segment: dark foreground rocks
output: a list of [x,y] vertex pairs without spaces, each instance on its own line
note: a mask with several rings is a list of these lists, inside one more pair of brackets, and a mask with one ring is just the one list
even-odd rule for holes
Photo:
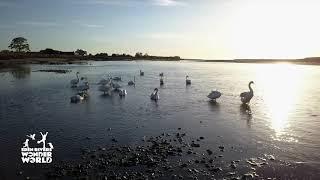
[[213,149],[207,149],[203,151],[199,149],[201,141],[197,143],[194,141],[187,142],[186,133],[181,133],[171,134],[164,134],[154,137],[144,138],[143,145],[131,146],[118,146],[116,141],[110,141],[114,144],[110,147],[100,147],[96,149],[82,149],[82,161],[78,163],[59,162],[47,171],[46,178],[51,179],[224,179],[262,179],[256,172],[256,169],[268,165],[269,159],[261,158],[255,158],[244,160],[236,160],[229,162],[225,161],[221,154],[221,149],[227,149],[219,145]]

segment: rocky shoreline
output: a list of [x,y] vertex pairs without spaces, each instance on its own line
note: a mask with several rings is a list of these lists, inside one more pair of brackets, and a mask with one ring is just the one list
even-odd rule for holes
[[[291,164],[276,160],[274,156],[265,154],[260,157],[245,159],[235,159],[229,162],[224,156],[224,152],[235,147],[227,147],[220,145],[214,148],[204,150],[201,148],[205,141],[205,137],[199,137],[192,140],[181,129],[174,133],[162,133],[161,135],[147,138],[148,137],[142,137],[142,145],[129,146],[123,145],[118,145],[117,139],[113,137],[110,141],[112,145],[107,147],[100,146],[99,148],[95,149],[86,148],[81,150],[81,161],[76,163],[63,161],[57,162],[47,169],[43,176],[48,179],[230,179],[234,180],[245,179],[272,179],[276,177],[283,177],[282,174],[270,174],[270,178],[263,172],[263,168],[268,168],[273,167],[277,164],[290,168]],[[39,179],[36,177],[26,176],[25,179]],[[23,172],[19,171],[17,176],[24,176]]]

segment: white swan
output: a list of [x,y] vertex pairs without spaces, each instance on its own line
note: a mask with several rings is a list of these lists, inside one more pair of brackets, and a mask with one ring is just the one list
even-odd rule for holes
[[127,95],[127,93],[125,89],[120,89],[119,92],[119,96],[121,96],[122,97]]
[[109,83],[110,83],[111,79],[110,81],[110,78],[106,79],[103,78],[103,80],[102,78],[98,84],[101,85],[105,85]]
[[99,86],[99,91],[102,91],[105,96],[106,94],[106,93],[110,95],[110,93],[112,89],[111,85],[110,84],[107,84]]
[[86,80],[86,78],[82,77],[80,82],[78,86],[77,85],[77,90],[80,92],[88,92],[86,91],[90,89],[89,84]]
[[160,84],[161,86],[165,84],[164,83],[163,76],[161,76],[160,80]]
[[255,83],[252,81],[250,81],[248,86],[250,91],[248,92],[243,92],[240,94],[241,100],[242,103],[245,104],[250,103],[250,101],[254,95],[253,89],[251,87],[252,83],[253,84]]
[[135,77],[134,75],[134,80],[132,82],[132,80],[128,82],[129,87],[130,86],[135,85]]
[[151,100],[155,100],[155,101],[159,100],[158,89],[159,88],[155,88],[154,91],[150,96]]
[[122,87],[117,83],[115,83],[111,82],[111,86],[113,87],[115,91],[119,91],[119,87],[120,88]]
[[207,97],[214,101],[216,101],[216,99],[220,98],[222,94],[218,91],[212,91]]
[[190,85],[191,84],[191,80],[187,78],[189,78],[188,74],[186,77],[186,85]]
[[79,73],[78,71],[76,74],[77,79],[73,79],[70,81],[71,87],[76,87],[79,82],[79,75],[78,77]]
[[140,72],[140,76],[144,76],[144,73],[141,69]]

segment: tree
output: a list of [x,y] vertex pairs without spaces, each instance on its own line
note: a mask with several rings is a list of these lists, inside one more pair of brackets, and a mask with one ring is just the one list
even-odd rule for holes
[[1,49],[0,54],[8,54],[12,52],[8,50],[7,50],[2,50]]
[[143,55],[141,52],[137,52],[135,55],[136,58],[140,58],[144,56]]
[[76,55],[83,56],[87,55],[87,51],[85,51],[81,49],[77,49],[75,52]]
[[15,49],[17,53],[18,52],[29,52],[30,50],[30,48],[26,38],[22,37],[18,37],[13,39],[8,47],[8,48],[13,49]]

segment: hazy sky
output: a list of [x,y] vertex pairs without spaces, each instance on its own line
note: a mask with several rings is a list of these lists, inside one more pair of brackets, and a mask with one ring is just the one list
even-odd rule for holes
[[155,55],[179,55],[184,58],[228,59],[233,58],[291,58],[309,56],[320,56],[320,0],[314,0],[54,0],[0,0],[0,49],[6,49],[11,39],[17,36],[24,36],[30,41],[31,50],[36,51],[46,48],[52,48],[67,51],[73,51],[78,48],[82,48],[91,53],[103,52],[112,53],[133,53],[140,51]]

